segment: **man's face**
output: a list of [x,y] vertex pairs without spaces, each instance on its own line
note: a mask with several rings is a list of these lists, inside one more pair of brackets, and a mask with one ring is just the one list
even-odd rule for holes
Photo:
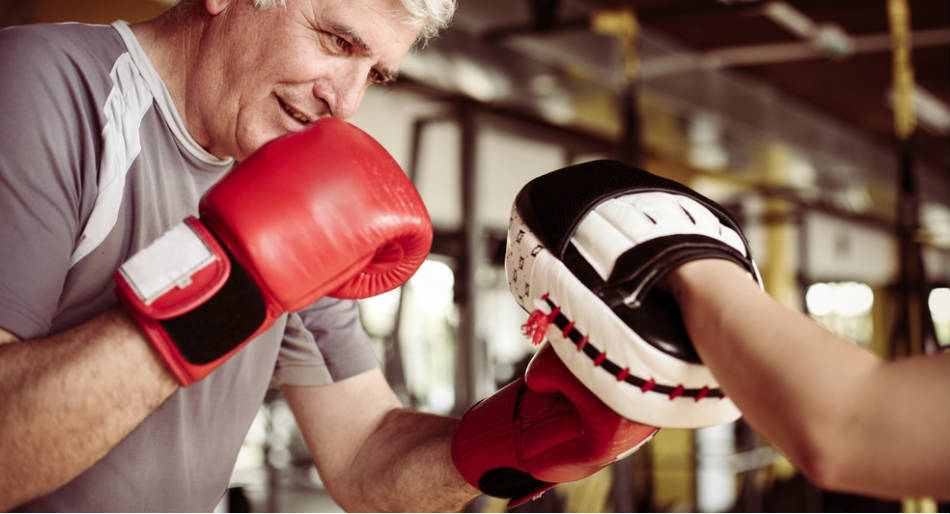
[[218,157],[230,156],[240,160],[273,138],[305,128],[308,123],[320,117],[331,116],[346,119],[354,114],[369,84],[391,81],[418,34],[418,29],[402,22],[405,12],[397,0],[287,0],[286,6],[263,10],[255,9],[248,0],[220,0],[223,9],[213,17],[199,47],[199,65],[186,86],[186,120],[197,141]]

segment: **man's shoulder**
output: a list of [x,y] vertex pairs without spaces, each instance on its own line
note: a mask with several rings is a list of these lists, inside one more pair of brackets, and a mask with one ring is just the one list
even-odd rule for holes
[[58,23],[54,24],[34,24],[8,27],[0,30],[0,60],[7,69],[33,69],[39,72],[57,70],[70,69],[78,71],[97,68],[96,63],[107,67],[124,49],[121,39],[113,27],[106,25],[94,25],[75,23]]
[[[112,26],[71,23],[54,24],[35,24],[10,27],[0,30],[0,69],[5,70],[0,76],[0,91],[5,92],[0,99],[0,112],[5,113],[2,123],[20,126],[34,119],[61,119],[57,126],[64,130],[71,125],[69,120],[92,117],[99,111],[111,86],[109,72],[126,49],[117,31]],[[79,137],[75,132],[69,137]],[[44,126],[43,130],[49,130],[50,126]]]
[[70,22],[62,23],[40,23],[12,26],[0,29],[0,45],[24,45],[18,47],[17,51],[26,51],[31,47],[37,46],[41,48],[58,48],[65,51],[82,47],[86,44],[105,39],[114,39],[116,35],[115,29],[109,25],[101,25]]

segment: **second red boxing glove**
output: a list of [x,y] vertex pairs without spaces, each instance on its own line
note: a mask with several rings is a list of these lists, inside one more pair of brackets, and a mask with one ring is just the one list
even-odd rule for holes
[[183,386],[201,379],[271,325],[283,313],[302,309],[322,297],[359,298],[380,294],[403,284],[424,261],[432,242],[431,222],[420,197],[398,164],[373,138],[344,121],[326,117],[307,129],[269,142],[235,168],[203,196],[199,207],[200,219],[189,218],[132,257],[115,272],[119,295]]
[[524,378],[518,379],[472,407],[461,419],[451,445],[452,459],[461,475],[471,484],[486,494],[502,498],[512,498],[509,507],[514,507],[540,495],[561,482],[580,480],[633,453],[649,440],[659,429],[628,420],[618,415],[580,383],[562,363],[549,345],[545,345],[531,360]]

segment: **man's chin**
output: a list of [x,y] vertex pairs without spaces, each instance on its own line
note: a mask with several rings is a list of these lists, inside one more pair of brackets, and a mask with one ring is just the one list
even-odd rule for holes
[[274,130],[255,134],[239,141],[238,147],[234,157],[236,160],[240,161],[245,159],[267,143],[289,133],[289,131],[283,130]]

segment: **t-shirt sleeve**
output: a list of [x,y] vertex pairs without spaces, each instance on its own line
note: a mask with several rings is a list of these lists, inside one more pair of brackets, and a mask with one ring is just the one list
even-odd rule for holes
[[378,367],[378,361],[369,338],[361,324],[358,305],[355,301],[325,298],[297,313],[291,313],[288,317],[284,338],[276,366],[274,380],[277,385],[289,385],[308,386],[329,384]]
[[80,162],[89,158],[90,136],[80,134],[78,118],[83,114],[85,99],[76,97],[83,87],[68,77],[69,60],[55,44],[39,32],[15,28],[0,31],[0,106],[0,139],[3,143],[0,153],[0,247],[0,327],[26,339],[46,334],[50,328],[69,265],[69,260],[80,226],[82,175]]

